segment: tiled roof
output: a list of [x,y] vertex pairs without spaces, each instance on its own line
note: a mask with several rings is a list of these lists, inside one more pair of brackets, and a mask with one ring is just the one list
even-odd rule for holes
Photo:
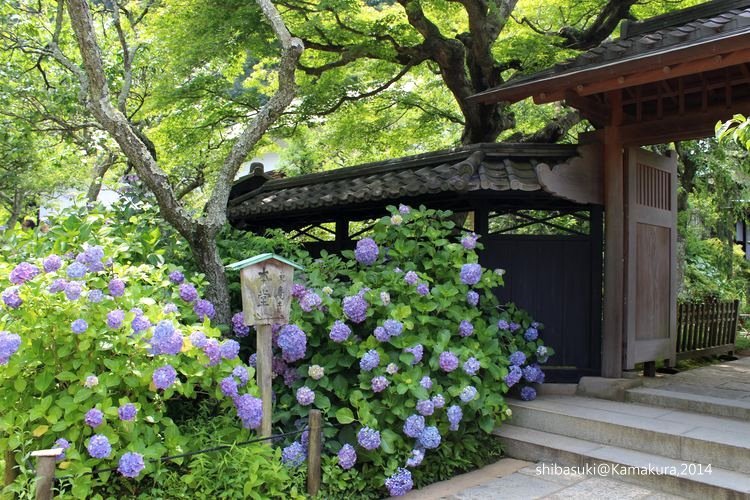
[[[542,191],[534,167],[539,163],[557,165],[577,155],[575,146],[486,144],[330,171],[302,176],[275,180],[267,180],[251,191],[230,199],[228,211],[229,220],[250,220],[269,216],[282,217],[286,214],[298,213],[313,209],[337,210],[366,203],[397,203],[400,199],[445,193],[497,192],[508,191]],[[234,188],[241,188],[242,183],[255,184],[258,180],[253,175],[239,180]]]
[[683,48],[699,43],[704,43],[734,35],[750,33],[750,0],[715,0],[709,2],[641,21],[623,23],[620,38],[606,41],[598,46],[570,59],[557,64],[552,68],[529,75],[513,78],[504,84],[477,95],[477,97],[488,94],[525,85],[532,82],[598,68],[613,63],[620,63],[630,60]]

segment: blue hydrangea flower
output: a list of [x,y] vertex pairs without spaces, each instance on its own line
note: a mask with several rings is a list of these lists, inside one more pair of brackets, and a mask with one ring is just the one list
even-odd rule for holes
[[244,428],[256,429],[260,427],[263,415],[262,406],[262,400],[249,394],[245,394],[234,399],[238,417],[242,420]]
[[405,215],[406,214],[410,213],[411,209],[409,206],[403,204],[399,204],[399,205],[398,209],[400,213]]
[[46,273],[50,273],[59,270],[62,265],[62,259],[58,255],[52,254],[43,260],[43,268]]
[[363,238],[357,242],[355,250],[355,259],[360,263],[364,265],[371,265],[375,263],[379,254],[379,250],[378,246],[374,240],[370,238]]
[[175,330],[174,326],[170,320],[162,320],[155,326],[153,335],[151,339],[151,353],[155,355],[165,354],[166,355],[175,355],[180,353],[183,345],[183,338],[181,334]]
[[403,426],[403,430],[405,434],[409,437],[416,438],[424,431],[425,425],[425,421],[424,416],[420,415],[413,414],[407,418]]
[[472,232],[472,233],[467,234],[461,239],[461,243],[464,248],[468,250],[472,250],[476,248],[477,241],[479,237],[478,235]]
[[94,303],[99,303],[103,300],[104,296],[103,292],[101,290],[96,289],[89,291],[88,296],[88,298],[89,302]]
[[296,467],[302,464],[306,458],[306,451],[303,445],[299,441],[294,441],[293,443],[283,449],[281,459],[283,464],[288,467]]
[[365,426],[358,432],[357,437],[359,445],[366,449],[371,451],[376,449],[380,447],[381,441],[380,432],[374,429]]
[[58,293],[65,290],[67,284],[67,280],[60,278],[54,280],[48,288],[48,292],[53,294]]
[[381,342],[386,342],[390,340],[390,336],[386,330],[383,326],[379,326],[374,329],[373,333],[376,339]]
[[393,475],[386,479],[385,485],[388,490],[390,495],[394,497],[403,496],[413,488],[413,482],[410,470],[399,467]]
[[519,366],[523,365],[526,361],[526,357],[524,353],[521,351],[515,351],[510,355],[509,360],[512,366]]
[[320,296],[311,290],[307,290],[298,301],[302,310],[306,312],[311,312],[311,311],[320,307],[322,303],[322,300]]
[[544,380],[544,375],[542,371],[538,365],[534,364],[528,366],[523,369],[523,378],[527,381],[533,383],[542,383]]
[[517,323],[513,322],[511,322],[509,326],[509,328],[511,332],[515,332],[516,330],[520,329],[521,325]]
[[23,302],[16,287],[10,287],[3,291],[2,295],[2,299],[6,306],[12,309],[16,309],[20,307],[23,303]]
[[467,292],[466,296],[466,300],[469,305],[475,307],[478,305],[479,299],[479,295],[476,291],[472,290],[471,290]]
[[510,329],[510,325],[506,320],[502,319],[498,321],[498,328],[501,330],[508,330]]
[[104,266],[101,261],[104,257],[104,252],[101,246],[89,246],[83,252],[78,254],[76,258],[76,262],[85,265],[87,270],[90,272],[98,272],[103,270]]
[[118,408],[118,415],[121,421],[131,421],[135,419],[137,414],[137,409],[134,404],[130,403],[126,403]]
[[380,362],[380,358],[378,352],[375,350],[371,350],[364,354],[360,361],[360,366],[361,370],[368,372],[378,366]]
[[459,362],[458,358],[455,354],[450,351],[445,351],[440,354],[439,359],[439,365],[442,370],[448,373],[452,372],[459,366]]
[[21,338],[19,335],[11,333],[7,331],[0,331],[0,365],[6,365],[12,355],[16,353],[20,347],[21,343]]
[[472,386],[466,386],[461,392],[459,397],[463,403],[468,403],[476,398],[478,392],[476,388]]
[[469,336],[473,333],[474,329],[472,323],[466,320],[462,320],[459,325],[459,332],[460,336],[464,337],[468,337]]
[[213,304],[209,300],[203,299],[197,299],[194,303],[193,309],[195,313],[200,321],[203,321],[207,318],[212,320],[215,315],[215,309]]
[[523,375],[522,369],[517,366],[512,366],[509,371],[509,373],[505,376],[504,380],[507,386],[511,387],[520,381]]
[[145,467],[143,456],[139,453],[135,452],[125,452],[119,460],[118,469],[117,469],[124,477],[135,478],[139,476],[141,472]]
[[425,416],[429,416],[433,414],[434,410],[434,406],[431,400],[427,399],[428,400],[422,400],[418,401],[416,405],[416,409],[421,415]]
[[376,376],[371,381],[372,390],[377,393],[381,392],[388,387],[390,383],[386,377],[382,376]]
[[407,459],[406,466],[409,467],[415,467],[419,466],[422,462],[424,458],[425,454],[425,450],[418,448],[412,450],[411,456]]
[[521,389],[520,394],[521,399],[525,401],[531,401],[535,399],[536,399],[537,394],[535,389],[529,386],[526,386]]
[[535,327],[530,327],[525,331],[524,336],[525,340],[529,341],[530,342],[535,341],[538,337],[538,331]]
[[84,333],[87,329],[88,325],[86,321],[82,319],[75,319],[71,324],[71,330],[76,334],[80,334]]
[[239,343],[232,339],[227,339],[222,342],[220,346],[220,354],[223,359],[231,360],[237,357],[239,353],[240,347]]
[[420,381],[420,386],[428,390],[432,388],[432,381],[430,377],[428,376],[424,376]]
[[237,379],[240,385],[246,385],[249,380],[249,376],[248,371],[246,367],[241,365],[237,365],[233,370],[231,375]]
[[190,343],[197,348],[202,349],[205,345],[208,340],[204,332],[200,331],[196,331],[191,333],[189,337]]
[[431,398],[433,405],[435,409],[443,408],[445,405],[445,400],[442,394],[437,394]]
[[281,328],[277,342],[279,347],[282,351],[283,360],[289,363],[297,361],[304,357],[306,353],[306,335],[297,325],[289,324]]
[[414,356],[414,360],[412,361],[412,365],[415,365],[422,361],[424,350],[422,344],[416,344],[415,346],[403,349],[405,353],[410,353]]
[[79,282],[75,281],[71,281],[66,283],[64,289],[64,293],[68,301],[74,301],[79,299],[83,290],[82,286]]
[[337,320],[332,327],[329,335],[330,339],[336,342],[340,343],[346,341],[349,337],[351,333],[351,330],[346,324],[339,320]]
[[454,405],[448,408],[447,413],[448,419],[450,424],[449,428],[452,432],[458,430],[459,423],[462,421],[463,415],[461,408],[456,405]]
[[56,457],[56,461],[63,461],[66,457],[66,450],[70,448],[70,442],[63,438],[58,438],[54,443],[54,448],[60,448],[64,451]]
[[188,283],[184,283],[179,286],[179,295],[182,300],[186,302],[191,303],[198,299],[198,293],[196,289],[192,284]]
[[124,295],[125,286],[125,282],[118,278],[114,278],[109,282],[108,286],[108,290],[111,296],[116,297],[120,297]]
[[479,370],[481,366],[480,362],[474,357],[470,357],[463,365],[463,371],[471,376],[475,375]]
[[184,280],[185,278],[183,273],[178,270],[176,270],[171,272],[168,276],[169,280],[174,284],[181,284]]
[[87,451],[91,457],[99,459],[107,458],[111,453],[111,446],[107,437],[101,434],[96,434],[91,437],[87,446]]
[[383,326],[389,336],[393,337],[401,335],[403,328],[403,324],[396,320],[392,319],[384,320]]
[[305,386],[303,386],[296,390],[296,399],[299,404],[303,406],[307,406],[313,403],[315,398],[315,394],[313,390]]
[[138,333],[147,330],[151,325],[150,320],[146,317],[137,313],[131,323],[131,327],[134,333]]
[[72,279],[80,279],[84,277],[87,271],[87,269],[85,265],[79,262],[73,262],[67,267],[66,272],[67,276]]
[[107,326],[111,329],[119,329],[122,325],[124,321],[125,317],[125,312],[119,309],[110,311],[107,315]]
[[407,284],[411,285],[415,285],[416,284],[418,280],[418,276],[416,272],[412,271],[408,271],[404,276],[404,280]]
[[431,426],[425,428],[418,438],[419,445],[427,449],[435,449],[440,445],[441,441],[441,437],[437,427]]
[[209,366],[213,366],[217,364],[221,361],[221,349],[218,340],[212,338],[206,340],[202,348],[201,348],[209,360]]
[[473,263],[469,263],[462,266],[460,273],[460,278],[461,282],[467,285],[474,285],[478,283],[481,279],[482,269],[480,265]]
[[157,389],[161,389],[163,390],[168,388],[175,382],[177,375],[176,370],[170,365],[164,365],[154,371],[152,378],[153,382]]
[[246,337],[250,331],[250,327],[244,324],[244,316],[242,312],[237,312],[232,316],[231,320],[233,331],[238,338]]
[[417,285],[416,290],[419,295],[424,296],[428,295],[430,292],[429,286],[425,283],[419,283],[421,284]]
[[355,465],[357,460],[357,456],[355,448],[349,444],[345,444],[339,451],[337,455],[338,457],[338,463],[341,468],[345,470],[349,470]]
[[365,321],[368,307],[368,303],[361,295],[345,296],[342,302],[343,312],[348,319],[357,324],[361,323]]
[[232,398],[236,398],[239,394],[238,389],[238,385],[236,381],[231,375],[222,379],[219,384],[220,389],[223,395]]

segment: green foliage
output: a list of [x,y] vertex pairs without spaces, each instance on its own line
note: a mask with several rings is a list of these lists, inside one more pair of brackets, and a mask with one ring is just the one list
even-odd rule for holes
[[719,122],[716,126],[716,136],[719,141],[726,143],[731,141],[735,143],[746,150],[750,150],[750,120],[741,114],[737,114],[731,119],[724,123]]

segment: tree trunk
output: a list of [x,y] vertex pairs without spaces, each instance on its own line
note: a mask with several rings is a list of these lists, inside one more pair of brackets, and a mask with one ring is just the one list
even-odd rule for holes
[[99,159],[94,167],[92,175],[93,177],[87,192],[87,200],[90,204],[96,202],[102,186],[104,176],[109,169],[114,164],[115,156],[109,152],[105,157]]
[[20,191],[16,190],[13,196],[13,202],[8,220],[6,221],[6,225],[9,230],[13,229],[16,224],[20,218],[23,205],[22,203],[23,199],[23,195]]
[[209,284],[206,290],[206,298],[214,304],[216,315],[211,321],[215,324],[230,324],[231,318],[231,308],[228,284],[223,264],[220,258],[218,248],[216,244],[216,235],[207,234],[199,229],[195,238],[190,241],[191,251],[200,271],[204,274]]

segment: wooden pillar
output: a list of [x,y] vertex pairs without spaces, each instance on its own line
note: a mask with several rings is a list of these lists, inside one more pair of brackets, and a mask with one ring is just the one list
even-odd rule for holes
[[36,492],[35,496],[36,500],[51,500],[54,495],[53,490],[56,462],[57,457],[61,455],[64,449],[59,448],[52,448],[54,449],[41,450],[32,452],[31,456],[37,458],[36,469]]
[[[257,372],[257,384],[260,388],[262,403],[262,411],[261,436],[266,437],[271,436],[272,432],[272,329],[271,325],[256,325],[257,337],[257,356],[256,360]],[[271,441],[265,441],[266,444],[271,445]]]
[[322,414],[320,410],[314,409],[309,412],[308,455],[308,466],[307,489],[308,494],[313,497],[318,493],[321,483],[321,462],[322,440]]
[[609,92],[610,106],[612,113],[611,124],[604,129],[604,181],[605,215],[605,247],[604,318],[602,344],[602,377],[615,378],[622,376],[622,369],[625,310],[625,243],[625,210],[623,149],[619,126],[621,122],[621,91]]

